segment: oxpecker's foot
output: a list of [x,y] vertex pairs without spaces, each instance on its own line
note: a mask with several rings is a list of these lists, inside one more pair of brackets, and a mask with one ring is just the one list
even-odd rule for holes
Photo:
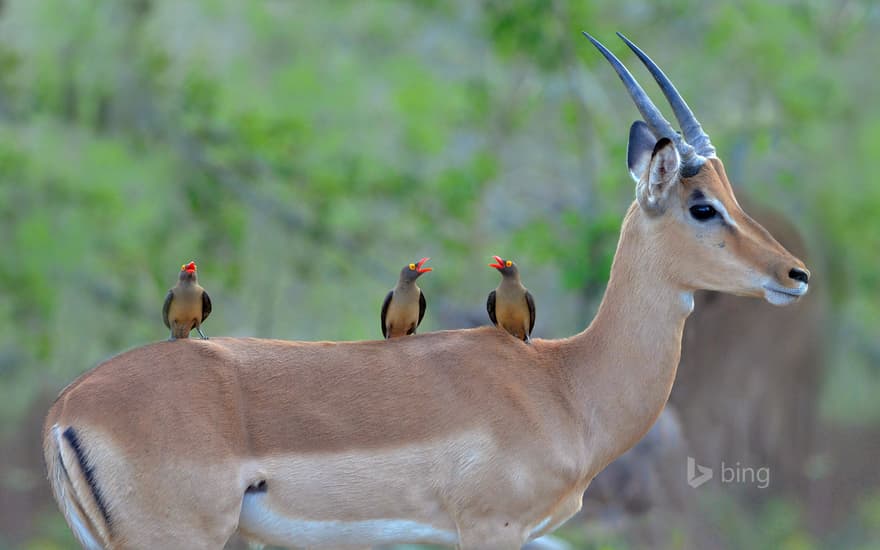
[[174,336],[172,335],[170,335],[167,341],[170,342],[176,341],[178,339]]
[[209,338],[201,331],[200,327],[197,327],[196,329],[201,338],[201,339],[206,340]]
[[524,340],[524,341],[527,345],[531,345],[531,340],[530,336],[527,335]]

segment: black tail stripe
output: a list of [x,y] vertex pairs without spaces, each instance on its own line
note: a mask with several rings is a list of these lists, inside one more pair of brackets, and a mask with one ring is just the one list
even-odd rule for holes
[[72,427],[68,427],[63,433],[64,438],[67,440],[74,452],[98,507],[109,530],[111,525],[110,518],[100,489],[97,484],[93,468],[87,461],[75,431]]
[[[90,517],[86,514],[84,512],[80,503],[74,500],[73,504],[77,509],[83,521],[88,523],[93,532],[97,532],[94,527],[94,523]],[[68,471],[63,461],[63,458],[60,452],[58,454],[58,463],[60,466],[62,472],[67,480],[68,483],[73,484],[71,479]]]

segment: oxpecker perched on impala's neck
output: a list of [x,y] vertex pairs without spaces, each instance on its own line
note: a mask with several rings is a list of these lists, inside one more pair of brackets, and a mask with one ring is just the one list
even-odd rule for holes
[[535,305],[532,295],[522,284],[517,266],[510,260],[505,260],[498,256],[494,256],[495,262],[488,265],[498,270],[502,274],[502,279],[498,287],[489,294],[487,302],[487,310],[492,323],[504,329],[512,335],[529,343],[531,333],[535,323]]
[[177,284],[167,292],[163,308],[163,322],[171,331],[169,339],[188,338],[192,329],[196,329],[203,340],[207,338],[200,327],[212,311],[212,304],[208,293],[199,285],[196,272],[197,268],[195,262],[182,265]]
[[422,267],[429,258],[425,257],[415,263],[410,263],[402,269],[397,284],[386,296],[381,308],[381,327],[383,336],[387,339],[407,335],[415,334],[417,328],[421,322],[426,308],[426,301],[423,293],[416,283],[416,279],[423,274],[432,271],[431,267]]

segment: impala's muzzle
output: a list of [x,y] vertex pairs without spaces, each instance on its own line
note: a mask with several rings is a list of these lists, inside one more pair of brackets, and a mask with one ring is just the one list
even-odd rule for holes
[[810,276],[809,271],[804,268],[798,267],[793,267],[788,270],[785,278],[779,277],[778,278],[785,281],[785,285],[772,280],[768,281],[763,284],[764,294],[765,299],[770,303],[774,305],[787,305],[794,302],[807,293],[809,286],[808,284]]

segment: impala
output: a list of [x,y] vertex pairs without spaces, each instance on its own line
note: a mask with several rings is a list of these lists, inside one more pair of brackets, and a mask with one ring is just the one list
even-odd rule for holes
[[388,341],[348,342],[299,342],[238,338],[161,342],[134,349],[102,363],[64,389],[48,413],[43,434],[45,458],[55,498],[77,539],[85,548],[221,548],[236,530],[250,540],[289,547],[361,547],[404,542],[455,545],[462,549],[513,549],[556,528],[579,509],[585,488],[599,471],[639,440],[657,418],[669,396],[680,355],[682,329],[693,304],[692,293],[700,288],[763,298],[776,305],[792,303],[808,290],[808,271],[740,208],[710,140],[671,83],[644,53],[627,40],[661,86],[683,131],[680,137],[625,68],[604,46],[588,36],[615,68],[643,117],[630,128],[627,165],[636,185],[636,200],[626,213],[605,296],[591,325],[576,336],[559,340],[533,340],[531,346],[494,327],[436,332]]

